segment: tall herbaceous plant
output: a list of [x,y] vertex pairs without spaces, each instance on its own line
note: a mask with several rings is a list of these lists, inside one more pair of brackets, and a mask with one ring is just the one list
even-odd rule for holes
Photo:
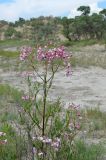
[[55,101],[49,98],[49,92],[52,86],[53,80],[57,71],[64,70],[66,76],[71,76],[71,64],[70,66],[71,58],[71,53],[67,52],[64,46],[55,47],[52,43],[49,43],[45,46],[40,46],[36,48],[26,47],[21,48],[20,60],[24,65],[24,69],[27,65],[27,71],[22,72],[22,76],[27,80],[27,90],[22,96],[20,101],[17,101],[18,111],[23,123],[24,129],[27,133],[27,143],[28,141],[27,157],[32,160],[36,159],[55,160],[53,159],[67,158],[71,156],[73,152],[73,144],[74,138],[80,129],[81,127],[81,120],[82,118],[79,109],[79,107],[74,104],[69,104],[67,108],[64,108],[59,99]]

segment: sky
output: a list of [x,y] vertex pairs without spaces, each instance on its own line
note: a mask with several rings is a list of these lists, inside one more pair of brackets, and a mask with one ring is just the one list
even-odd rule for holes
[[66,16],[70,18],[71,17],[73,17],[77,15],[80,15],[80,12],[77,11],[77,8],[82,5],[88,6],[88,4],[91,8],[91,13],[93,12],[97,12],[97,13],[104,8],[106,8],[106,0],[0,0],[0,20],[14,21],[19,19],[19,17],[26,18],[24,19],[29,19],[33,17],[38,17],[43,15],[44,16],[51,16],[49,15],[56,16],[62,16],[60,17]]

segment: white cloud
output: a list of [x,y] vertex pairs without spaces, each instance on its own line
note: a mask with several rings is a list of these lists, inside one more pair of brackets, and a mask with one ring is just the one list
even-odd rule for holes
[[82,5],[89,5],[91,8],[93,12],[97,12],[101,9],[97,6],[98,1],[99,2],[104,0],[79,0],[75,1],[69,0],[15,0],[10,3],[6,3],[0,4],[0,19],[4,19],[6,20],[13,21],[19,18],[20,17],[28,18],[32,17],[36,17],[42,15],[46,16],[47,15],[60,16],[64,14],[65,13],[69,13],[69,15],[67,16],[71,17],[80,14],[80,13],[76,11],[77,8]]
[[[89,4],[87,0],[84,4],[84,2],[82,3],[83,0],[78,4],[80,5],[75,5],[77,6],[73,7],[73,9],[70,9],[70,15],[69,13],[68,17],[73,17],[77,15],[80,15],[81,13],[77,11],[77,8],[82,5],[86,5],[90,6],[91,10],[91,13],[100,13],[98,12],[102,9],[100,8],[99,8],[97,4],[99,4],[97,3],[101,1],[97,1],[95,0],[91,1],[89,0]],[[94,1],[95,1],[95,2],[94,3]]]

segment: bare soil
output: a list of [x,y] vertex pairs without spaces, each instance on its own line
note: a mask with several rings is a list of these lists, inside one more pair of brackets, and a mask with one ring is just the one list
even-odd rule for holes
[[[65,71],[60,71],[55,75],[55,79],[54,79],[52,88],[50,92],[49,98],[54,100],[60,97],[63,103],[64,102],[66,104],[70,102],[72,103],[80,104],[80,106],[85,108],[89,107],[93,108],[94,107],[99,107],[101,110],[106,111],[106,69],[105,69],[101,67],[92,66],[88,66],[88,68],[80,67],[73,68],[73,72],[71,77],[66,77],[65,75]],[[19,77],[19,73],[18,73],[14,71],[8,70],[4,72],[4,70],[2,69],[0,69],[0,83],[6,83],[16,88],[27,91],[27,86],[25,82],[22,78]],[[86,56],[87,55],[93,58],[92,55],[95,55],[96,57],[104,55],[102,56],[103,60],[105,55],[105,59],[106,57],[106,51],[104,51],[104,46],[96,45],[93,46],[89,46],[82,48],[81,47],[81,51],[75,53],[75,57],[77,54],[77,56],[81,55],[81,53]]]
[[[66,71],[61,71],[56,74],[55,77],[52,88],[50,92],[50,94],[49,98],[51,99],[55,99],[59,97],[61,97],[61,100],[65,103],[74,102],[72,103],[80,104],[82,108],[83,107],[92,107],[90,108],[96,107],[100,107],[100,109],[106,111],[106,69],[104,69],[97,67],[90,67],[88,68],[79,68],[73,69],[73,72],[71,77],[66,77],[65,72]],[[2,83],[6,83],[16,88],[27,91],[27,86],[22,78],[19,77],[18,73],[9,71],[7,72],[3,72],[3,70],[0,70],[0,82]]]

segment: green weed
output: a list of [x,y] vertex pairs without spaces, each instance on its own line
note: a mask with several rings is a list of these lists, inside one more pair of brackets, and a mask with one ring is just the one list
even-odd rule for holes
[[15,58],[19,56],[19,52],[8,51],[0,50],[0,56],[10,58]]

